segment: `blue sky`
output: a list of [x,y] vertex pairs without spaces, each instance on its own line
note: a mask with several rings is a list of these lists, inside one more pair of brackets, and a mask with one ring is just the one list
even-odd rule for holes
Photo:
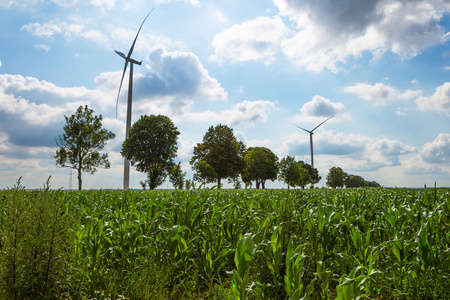
[[[309,135],[291,124],[311,129],[331,115],[336,116],[314,131],[314,163],[323,178],[318,186],[325,186],[327,171],[334,166],[385,186],[397,187],[446,186],[450,186],[450,31],[450,0],[380,0],[369,1],[257,0],[240,1],[170,0],[143,1],[85,0],[0,0],[0,188],[12,187],[20,176],[24,185],[30,188],[41,187],[50,174],[52,188],[69,188],[71,171],[56,166],[52,154],[56,149],[55,138],[62,133],[64,115],[69,116],[81,105],[87,104],[103,117],[104,126],[118,135],[106,147],[112,166],[93,175],[83,174],[83,188],[122,188],[123,162],[120,151],[125,129],[127,84],[125,79],[119,103],[119,116],[115,116],[116,98],[124,61],[113,50],[127,53],[141,22],[151,9],[156,8],[144,24],[132,57],[144,63],[134,67],[133,121],[143,114],[164,114],[172,119],[180,131],[178,157],[188,177],[193,177],[189,161],[193,148],[202,138],[208,127],[221,123],[232,127],[237,137],[247,145],[268,147],[280,158],[290,155],[310,163]],[[137,188],[145,175],[132,169],[130,187]],[[266,188],[284,187],[280,182],[267,182]],[[71,186],[76,187],[75,172]],[[161,188],[171,188],[170,182]]]

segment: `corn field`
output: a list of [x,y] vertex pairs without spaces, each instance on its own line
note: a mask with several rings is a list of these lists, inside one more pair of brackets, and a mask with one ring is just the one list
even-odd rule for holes
[[450,189],[391,189],[387,188],[287,190],[228,190],[202,189],[187,191],[73,191],[51,190],[48,183],[40,190],[26,190],[18,183],[12,188],[0,191],[0,299],[450,299]]

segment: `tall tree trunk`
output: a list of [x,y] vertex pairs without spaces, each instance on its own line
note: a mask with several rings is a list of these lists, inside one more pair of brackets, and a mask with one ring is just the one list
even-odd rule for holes
[[217,181],[218,187],[216,188],[221,189],[221,179],[219,176]]
[[261,180],[262,188],[263,189],[265,189],[265,180]]
[[81,190],[82,188],[82,183],[81,170],[81,166],[79,166],[77,170],[78,172],[78,177],[77,175],[78,181],[78,190]]

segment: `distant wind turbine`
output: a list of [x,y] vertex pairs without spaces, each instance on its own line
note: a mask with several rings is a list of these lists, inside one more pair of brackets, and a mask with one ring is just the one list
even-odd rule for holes
[[313,135],[315,130],[320,126],[333,117],[334,116],[331,116],[324,121],[318,125],[313,129],[309,131],[309,130],[303,128],[293,124],[295,126],[309,133],[310,135],[310,141],[311,159],[311,167],[314,168],[313,153]]
[[[126,130],[125,139],[127,138],[129,130],[131,126],[132,102],[132,97],[133,75],[133,64],[141,65],[143,61],[137,61],[131,58],[132,53],[134,49],[136,41],[143,25],[147,18],[151,13],[155,9],[153,8],[147,15],[140,26],[135,38],[129,51],[127,56],[119,51],[114,50],[118,55],[125,59],[125,63],[121,80],[118,93],[116,104],[116,118],[118,113],[118,104],[121,88],[128,64],[130,62],[129,83],[128,94],[127,113]],[[124,165],[124,174],[123,189],[128,191],[129,187],[130,163],[130,161],[125,158]]]

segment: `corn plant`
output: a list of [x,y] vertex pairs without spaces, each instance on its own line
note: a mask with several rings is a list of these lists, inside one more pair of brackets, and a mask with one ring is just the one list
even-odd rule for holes
[[252,291],[253,285],[249,285],[250,263],[256,250],[253,244],[253,240],[255,236],[250,233],[247,233],[241,237],[237,244],[237,246],[234,259],[236,268],[230,272],[226,272],[231,276],[233,288],[233,293],[236,298],[242,300],[248,299],[249,293]]
[[305,270],[304,263],[305,265],[306,256],[303,250],[303,245],[300,245],[295,248],[295,250],[291,239],[288,248],[286,255],[286,273],[284,279],[286,292],[290,300],[309,299],[313,291],[313,285],[314,281],[311,281],[307,286],[304,280],[305,274]]
[[282,287],[282,266],[283,262],[282,241],[282,226],[274,226],[273,231],[271,238],[268,251],[267,250],[268,256],[267,265],[271,272],[272,278],[272,283],[275,287],[275,293],[278,294],[278,290]]
[[321,298],[322,300],[326,300],[330,299],[329,285],[331,277],[331,271],[326,269],[326,267],[322,260],[317,263],[317,277],[320,279],[321,283]]

